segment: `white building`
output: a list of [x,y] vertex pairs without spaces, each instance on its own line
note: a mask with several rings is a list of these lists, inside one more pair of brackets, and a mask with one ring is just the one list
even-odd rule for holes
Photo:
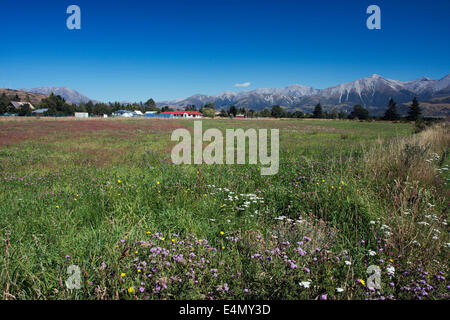
[[75,118],[89,118],[89,114],[88,113],[80,112],[76,112],[75,114]]

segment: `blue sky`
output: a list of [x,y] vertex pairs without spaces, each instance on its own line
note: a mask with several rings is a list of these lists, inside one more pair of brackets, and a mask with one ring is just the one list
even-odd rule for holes
[[[0,87],[27,88],[42,86],[63,86],[72,88],[94,99],[106,101],[145,101],[152,96],[157,101],[187,97],[197,93],[216,94],[226,90],[249,90],[264,87],[283,87],[295,83],[322,88],[368,76],[374,73],[393,79],[410,80],[425,76],[440,78],[450,73],[450,0],[419,1],[389,0],[329,0],[303,1],[225,0],[105,1],[66,0],[50,1],[18,1],[2,0],[0,12],[1,43],[0,52]],[[81,30],[67,30],[66,25],[66,9],[71,3],[81,7]],[[374,3],[381,8],[381,30],[367,30],[366,25],[366,8]],[[236,88],[235,84],[248,82],[251,86]]]

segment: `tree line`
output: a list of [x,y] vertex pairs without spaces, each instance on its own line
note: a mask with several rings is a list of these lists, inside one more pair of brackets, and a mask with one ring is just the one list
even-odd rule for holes
[[[244,107],[239,108],[233,105],[226,109],[221,107],[220,112],[216,112],[216,107],[214,103],[208,103],[198,109],[196,105],[189,105],[185,107],[185,111],[198,111],[207,117],[235,117],[239,115],[250,118],[304,118],[327,119],[355,119],[364,120],[375,119],[393,121],[401,120],[402,116],[397,111],[396,103],[391,97],[383,116],[374,118],[370,117],[368,110],[360,105],[355,105],[352,111],[348,114],[335,108],[329,111],[324,111],[322,106],[319,102],[315,107],[312,113],[304,113],[301,111],[288,111],[277,105],[257,111]],[[133,111],[138,110],[144,113],[147,111],[155,111],[159,112],[174,111],[168,105],[161,108],[157,107],[155,101],[151,98],[145,102],[125,104],[117,102],[109,103],[94,103],[90,101],[86,103],[83,102],[77,105],[66,102],[61,96],[52,94],[46,98],[42,99],[40,103],[35,107],[38,109],[48,109],[43,115],[54,116],[67,116],[74,115],[75,112],[86,112],[93,116],[110,115],[119,110],[128,110]],[[0,97],[0,114],[11,113],[17,114],[21,116],[31,115],[32,111],[29,104],[25,104],[18,110],[8,104],[12,101],[20,101],[19,95],[7,96],[4,92]],[[421,119],[422,112],[418,101],[415,96],[409,108],[407,116],[404,119],[411,121],[416,121]]]
[[[237,108],[236,106],[232,106],[227,110],[223,107],[218,115],[221,117],[236,117],[236,115],[240,114],[250,118],[258,117],[267,118],[303,118],[326,119],[339,119],[362,120],[368,120],[373,119],[380,120],[397,121],[403,119],[403,118],[397,111],[396,102],[391,98],[383,116],[381,117],[371,117],[368,110],[359,104],[354,106],[352,111],[348,114],[335,108],[329,111],[325,111],[320,103],[316,105],[312,113],[304,113],[301,111],[290,111],[284,110],[280,105],[275,105],[270,108],[266,108],[260,111],[256,111],[245,107]],[[416,97],[415,96],[409,109],[407,115],[404,119],[411,121],[416,121],[421,118],[422,112]],[[204,114],[203,110],[208,109],[215,110],[214,105],[209,104],[204,106],[200,111]],[[196,106],[187,106],[185,110],[196,110]]]

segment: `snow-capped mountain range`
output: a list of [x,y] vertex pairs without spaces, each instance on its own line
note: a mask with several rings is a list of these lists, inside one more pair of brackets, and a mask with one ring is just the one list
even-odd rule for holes
[[[385,109],[391,97],[399,104],[407,103],[416,97],[423,102],[434,100],[444,101],[446,105],[450,104],[450,74],[438,80],[425,77],[409,81],[403,81],[388,79],[376,74],[369,77],[323,89],[318,89],[308,86],[296,84],[281,88],[263,88],[247,91],[236,92],[232,91],[225,91],[219,94],[211,96],[209,95],[197,94],[187,98],[174,100],[157,102],[158,107],[167,106],[177,109],[181,109],[188,105],[193,105],[201,107],[208,103],[215,103],[216,109],[227,108],[232,105],[255,110],[261,110],[278,104],[290,110],[298,110],[310,112],[319,101],[326,111],[333,108],[347,112],[356,104],[360,104],[368,109],[371,114],[381,114]],[[19,89],[23,91],[50,95],[52,93],[62,96],[65,100],[77,104],[90,101],[97,102],[72,89],[61,87],[42,87],[31,89]]]
[[444,95],[450,95],[450,74],[439,80],[435,80],[425,77],[410,81],[401,81],[384,78],[378,74],[374,75],[351,82],[340,84],[336,86],[324,89],[317,89],[296,84],[284,88],[264,89],[236,92],[228,91],[212,96],[197,94],[185,99],[180,99],[172,101],[163,101],[158,103],[159,106],[167,105],[180,108],[190,105],[202,106],[208,103],[214,103],[216,108],[227,107],[231,105],[257,110],[276,105],[280,105],[288,108],[309,111],[319,102],[327,109],[336,107],[341,110],[349,110],[354,104],[360,104],[369,109],[370,112],[376,114],[385,109],[391,97],[398,103],[410,102],[415,95],[420,100],[426,100]]

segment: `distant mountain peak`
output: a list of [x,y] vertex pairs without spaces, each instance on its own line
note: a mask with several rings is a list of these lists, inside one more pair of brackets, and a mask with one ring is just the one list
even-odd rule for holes
[[85,96],[77,91],[73,89],[64,87],[59,87],[46,86],[42,87],[27,89],[19,89],[26,92],[50,95],[52,93],[55,95],[59,95],[67,101],[75,104],[84,103],[91,101],[95,103],[99,101],[91,99]]

